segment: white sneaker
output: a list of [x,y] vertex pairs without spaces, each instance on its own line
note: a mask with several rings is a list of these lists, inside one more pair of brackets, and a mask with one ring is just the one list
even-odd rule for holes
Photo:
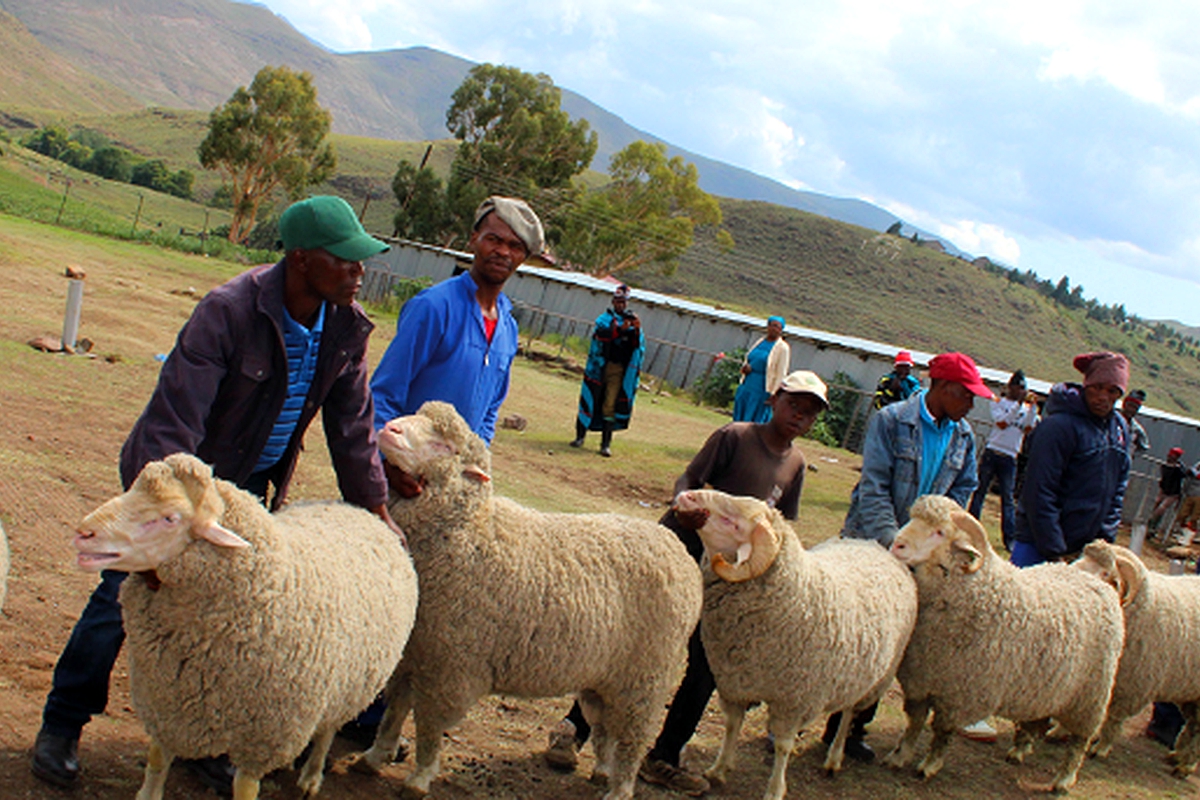
[[963,736],[974,741],[993,743],[997,741],[998,735],[996,729],[985,719],[963,727],[960,732]]

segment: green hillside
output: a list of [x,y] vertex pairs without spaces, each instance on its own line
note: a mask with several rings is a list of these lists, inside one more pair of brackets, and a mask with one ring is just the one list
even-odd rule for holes
[[1147,388],[1156,408],[1192,415],[1200,410],[1200,363],[1194,347],[1172,347],[1144,328],[1131,333],[1087,318],[1082,311],[1068,311],[1032,289],[987,272],[974,265],[908,241],[781,206],[723,199],[724,224],[738,244],[731,254],[720,253],[711,243],[701,243],[686,254],[672,277],[646,272],[626,276],[641,286],[759,315],[782,314],[793,324],[930,351],[962,350],[989,366],[1002,370],[1022,368],[1031,375],[1046,380],[1076,379],[1070,360],[1075,353],[1100,348],[1122,351],[1132,359],[1134,384]]

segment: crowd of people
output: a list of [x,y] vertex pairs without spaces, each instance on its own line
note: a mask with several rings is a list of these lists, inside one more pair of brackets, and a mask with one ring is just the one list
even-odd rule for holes
[[[545,248],[543,224],[524,200],[491,196],[477,208],[469,243],[471,269],[415,295],[400,311],[396,335],[369,377],[365,351],[372,325],[355,300],[363,278],[363,260],[388,248],[365,231],[348,203],[322,195],[295,203],[279,219],[284,258],[235,277],[200,300],[162,367],[157,386],[121,450],[120,476],[127,489],[144,465],[176,452],[193,453],[213,465],[214,474],[253,493],[274,511],[285,501],[305,432],[319,410],[341,495],[381,517],[405,541],[386,509],[389,489],[411,498],[423,490],[421,478],[383,464],[375,441],[379,427],[430,400],[449,401],[485,443],[492,443],[518,345],[517,325],[503,287],[522,262]],[[1017,566],[1072,558],[1092,539],[1115,539],[1133,454],[1149,451],[1149,437],[1135,418],[1146,394],[1129,390],[1129,363],[1122,354],[1084,353],[1073,361],[1081,379],[1053,386],[1044,402],[1028,391],[1023,371],[1013,372],[1001,397],[994,397],[969,355],[944,352],[927,363],[928,388],[922,387],[911,352],[901,350],[877,387],[863,446],[862,475],[851,494],[841,536],[890,544],[919,495],[944,494],[979,518],[992,482],[998,482],[1003,540]],[[797,442],[829,406],[826,384],[811,370],[792,371],[784,319],[773,315],[744,358],[732,421],[712,433],[675,483],[674,492],[708,487],[765,501],[793,521],[798,516],[807,464]],[[117,591],[126,574],[104,571],[57,664],[30,762],[35,776],[66,789],[79,783],[78,744],[83,728],[107,703],[110,674],[124,637]],[[570,446],[581,448],[589,431],[600,432],[600,455],[611,456],[613,434],[629,426],[647,340],[622,283],[594,325]],[[686,673],[640,774],[643,780],[694,796],[707,792],[707,781],[681,767],[680,757],[716,687],[697,628],[690,641]],[[1194,531],[1200,515],[1200,464],[1187,469],[1181,448],[1169,450],[1151,520],[1161,525],[1172,514]],[[553,730],[546,760],[555,768],[573,769],[590,732],[578,704]],[[207,785],[228,794],[233,776],[227,758],[210,758],[189,765]],[[857,713],[844,751],[854,759],[875,757],[865,739],[875,708]],[[968,416],[977,397],[990,399],[993,427],[979,456]],[[661,520],[699,562],[703,549],[691,522],[668,510]],[[354,723],[369,731],[374,720],[369,712]],[[837,729],[836,717],[827,724],[827,741]]]

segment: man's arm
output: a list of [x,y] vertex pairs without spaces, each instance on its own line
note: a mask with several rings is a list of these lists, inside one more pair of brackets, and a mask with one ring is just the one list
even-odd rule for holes
[[894,415],[886,413],[890,407],[872,417],[864,443],[862,474],[857,488],[858,496],[858,516],[862,523],[860,533],[862,537],[874,539],[886,545],[890,543],[899,529],[892,498],[892,487],[894,471],[894,450],[895,426],[899,423]]
[[1122,517],[1123,503],[1128,483],[1128,475],[1130,467],[1131,459],[1125,457],[1119,470],[1116,490],[1110,499],[1108,508],[1101,526],[1101,536],[1111,543],[1115,541],[1116,533]]
[[407,301],[401,311],[394,336],[369,383],[375,406],[374,426],[377,430],[394,418],[417,410],[408,408],[409,390],[414,379],[429,361],[444,335],[445,315],[438,313],[427,298],[419,295]]
[[973,433],[965,423],[958,423],[960,430],[965,426],[965,431],[957,434],[964,437],[965,448],[963,465],[956,476],[946,495],[961,506],[965,508],[979,485],[976,458],[974,454],[975,446],[975,438]]
[[720,474],[728,468],[733,448],[725,434],[725,429],[721,428],[711,434],[677,480],[674,487],[673,497],[686,490],[701,489],[710,483],[710,478],[715,474]]
[[331,458],[342,496],[349,502],[368,509],[374,509],[386,503],[388,496],[387,484],[376,439],[374,406],[367,382],[366,348],[365,343],[333,383],[322,404],[322,421]]
[[155,391],[122,448],[120,459],[121,480],[127,490],[146,464],[178,452],[194,454],[205,436],[205,425],[221,383],[227,372],[239,324],[224,298],[210,293],[198,303],[191,317],[178,334],[175,346],[163,365]]
[[1021,503],[1033,535],[1035,547],[1044,558],[1052,560],[1066,553],[1065,537],[1061,525],[1062,504],[1061,495],[1062,479],[1074,446],[1075,434],[1069,425],[1055,424],[1052,416],[1042,426],[1032,441],[1021,499]]

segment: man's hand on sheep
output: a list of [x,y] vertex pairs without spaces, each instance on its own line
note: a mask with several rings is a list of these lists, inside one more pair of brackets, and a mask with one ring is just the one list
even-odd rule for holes
[[147,465],[127,492],[105,503],[82,520],[74,539],[78,567],[94,572],[106,569],[129,572],[151,571],[182,552],[193,539],[203,539],[218,547],[237,548],[250,547],[249,543],[217,522],[226,508],[213,486],[210,473],[201,474],[209,468],[197,459],[179,455]]
[[769,524],[769,507],[762,501],[748,497],[734,497],[718,491],[701,489],[682,492],[678,495],[673,506],[677,517],[703,521],[697,531],[710,557],[711,568],[718,577],[731,582],[745,581],[760,575],[769,568],[779,550],[780,544],[778,537]]

